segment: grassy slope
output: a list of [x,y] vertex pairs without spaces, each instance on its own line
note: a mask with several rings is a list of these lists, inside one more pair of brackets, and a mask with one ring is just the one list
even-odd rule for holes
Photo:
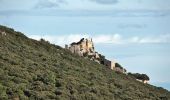
[[45,100],[49,99],[74,100],[84,100],[82,99],[91,100],[138,100],[166,100],[170,99],[170,92],[161,88],[138,82],[132,77],[117,73],[109,69],[104,66],[99,64],[70,53],[70,52],[58,46],[50,44],[45,41],[38,41],[30,39],[25,36],[20,32],[16,32],[12,29],[0,26],[0,30],[5,30],[7,34],[5,37],[0,34],[0,99],[4,100],[12,98],[19,98],[22,100],[32,99]]

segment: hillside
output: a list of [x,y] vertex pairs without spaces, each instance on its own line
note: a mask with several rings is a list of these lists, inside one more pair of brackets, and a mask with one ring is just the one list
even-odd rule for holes
[[[21,33],[13,30],[13,29],[2,26],[0,26],[0,32],[1,30],[0,39],[0,100],[10,100],[8,99],[17,100],[72,100],[170,100],[170,92],[162,88],[153,86],[148,84],[144,84],[135,80],[132,76],[114,72],[113,70],[109,69],[102,65],[79,56],[75,54],[73,54],[69,51],[58,46],[52,44],[42,39],[38,41],[30,39]],[[1,34],[3,30],[7,34]]]

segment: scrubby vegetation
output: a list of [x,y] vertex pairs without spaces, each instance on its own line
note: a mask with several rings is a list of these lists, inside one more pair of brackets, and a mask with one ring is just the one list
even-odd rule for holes
[[5,31],[7,34],[3,37],[0,33],[0,100],[7,100],[11,99],[18,100],[47,100],[51,99],[56,100],[166,100],[170,99],[170,92],[162,88],[159,88],[148,84],[144,84],[136,81],[134,77],[119,73],[116,73],[104,66],[84,58],[78,56],[58,46],[49,43],[49,42],[42,39],[38,41],[28,38],[21,33],[20,32],[16,32],[12,29],[0,25],[0,30]]

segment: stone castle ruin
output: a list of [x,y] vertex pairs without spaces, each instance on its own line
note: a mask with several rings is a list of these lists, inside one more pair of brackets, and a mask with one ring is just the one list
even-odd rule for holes
[[106,57],[102,55],[95,51],[94,44],[92,40],[93,39],[87,39],[83,38],[78,42],[74,42],[69,45],[65,45],[65,49],[67,49],[71,51],[71,52],[80,55],[78,56],[86,57],[93,61],[98,62],[96,63],[102,64],[113,70],[118,71],[116,72],[126,73],[126,71],[123,67],[119,66],[116,65],[119,64],[115,61],[111,61],[105,58]]
[[65,48],[70,50],[72,53],[76,53],[80,56],[90,55],[94,55],[95,54],[94,47],[92,39],[90,40],[82,38],[79,42],[76,43],[76,42],[71,43],[69,47],[68,46],[67,44],[65,47]]

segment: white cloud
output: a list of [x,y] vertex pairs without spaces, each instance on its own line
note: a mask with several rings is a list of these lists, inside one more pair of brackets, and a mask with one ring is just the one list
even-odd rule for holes
[[54,8],[59,7],[60,4],[62,4],[66,3],[66,1],[60,0],[39,0],[38,2],[34,7],[34,8],[39,9],[50,8]]
[[130,42],[135,43],[170,43],[170,34],[162,34],[164,35],[160,35],[152,37],[144,37],[142,38],[138,37],[134,37],[130,40],[133,40]]
[[71,35],[42,35],[44,36],[36,35],[30,35],[29,37],[33,39],[40,40],[42,38],[51,42],[52,43],[53,43],[63,46],[65,44],[67,44],[78,41],[82,38],[89,38],[89,36],[87,35],[73,34],[69,34]]
[[64,46],[64,44],[70,44],[70,43],[79,41],[82,38],[92,38],[94,42],[94,43],[99,44],[97,43],[101,43],[108,44],[106,43],[115,44],[126,44],[139,43],[137,44],[146,43],[170,43],[170,34],[164,34],[156,36],[152,36],[140,37],[136,36],[128,37],[123,37],[122,35],[118,34],[107,34],[97,35],[91,36],[87,34],[84,35],[80,34],[72,34],[68,35],[46,35],[42,36],[38,35],[31,35],[28,37],[38,40],[42,38],[58,45]]
[[100,4],[113,4],[118,3],[118,0],[89,0]]
[[112,34],[114,35],[100,35],[94,36],[93,40],[94,40],[95,43],[113,43],[117,44],[122,43],[122,39],[121,35],[117,34]]

